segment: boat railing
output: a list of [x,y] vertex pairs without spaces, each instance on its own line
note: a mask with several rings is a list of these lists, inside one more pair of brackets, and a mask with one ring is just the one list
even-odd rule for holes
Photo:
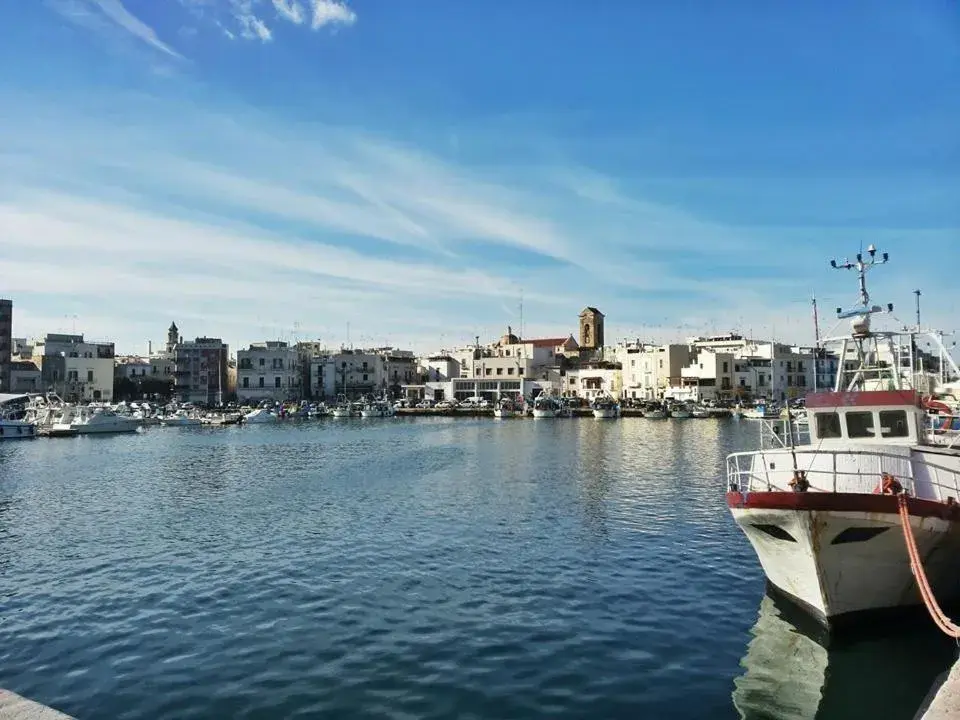
[[784,449],[793,446],[799,446],[810,445],[810,434],[808,425],[803,425],[785,418],[759,420],[760,430],[761,449]]
[[[799,469],[811,492],[874,493],[880,486],[882,473],[889,473],[895,477],[907,492],[915,496],[941,501],[960,500],[960,471],[920,458],[916,454],[909,456],[876,450],[836,450],[820,449],[813,452],[797,449],[793,454],[786,448],[730,454],[726,461],[728,490],[742,493],[772,491],[791,491],[790,483]],[[862,462],[866,458],[877,462]],[[909,467],[909,473],[904,472],[904,466]]]
[[960,447],[960,418],[954,415],[929,415],[928,424],[923,433],[923,439],[928,444],[948,448]]

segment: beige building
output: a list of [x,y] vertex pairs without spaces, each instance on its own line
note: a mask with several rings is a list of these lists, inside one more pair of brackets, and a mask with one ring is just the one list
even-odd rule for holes
[[625,343],[616,347],[613,352],[622,369],[622,384],[621,397],[628,399],[645,400],[663,399],[670,387],[681,385],[682,369],[690,363],[691,352],[689,346],[685,344],[656,345],[641,343]]
[[302,396],[301,357],[297,347],[292,347],[281,341],[268,341],[260,343],[252,343],[248,349],[237,351],[237,398],[239,402],[259,402],[265,400],[280,402],[291,400],[299,400]]
[[33,348],[33,362],[41,370],[41,381],[44,389],[51,389],[67,401],[111,401],[113,396],[114,367],[115,361],[114,344],[110,342],[85,342],[83,335],[61,334],[49,334],[36,342]]

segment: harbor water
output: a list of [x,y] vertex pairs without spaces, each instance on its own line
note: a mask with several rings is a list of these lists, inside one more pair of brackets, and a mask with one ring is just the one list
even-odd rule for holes
[[152,428],[133,435],[0,443],[0,685],[79,718],[532,718],[537,717],[822,719],[911,718],[933,681],[954,659],[955,647],[928,624],[895,627],[866,637],[828,643],[765,593],[762,571],[724,504],[724,455],[756,444],[757,425],[740,420],[494,420],[486,418],[346,419],[228,428]]

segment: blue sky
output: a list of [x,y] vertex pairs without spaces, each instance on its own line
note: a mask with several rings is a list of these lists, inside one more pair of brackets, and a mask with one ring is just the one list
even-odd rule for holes
[[17,335],[70,329],[117,341],[119,350],[144,352],[174,318],[186,336],[220,335],[234,346],[265,338],[314,338],[359,344],[395,344],[427,350],[495,336],[518,324],[521,295],[526,335],[567,335],[583,305],[598,305],[607,315],[608,342],[625,337],[663,339],[736,329],[807,343],[812,337],[809,298],[816,291],[829,329],[831,308],[852,303],[854,278],[828,269],[827,261],[874,242],[896,262],[874,275],[874,300],[897,304],[896,317],[911,321],[914,287],[923,288],[925,318],[951,331],[957,326],[956,275],[960,251],[960,6],[952,2],[670,2],[277,0],[38,0],[6,4],[0,28],[0,214],[0,295],[14,297]]

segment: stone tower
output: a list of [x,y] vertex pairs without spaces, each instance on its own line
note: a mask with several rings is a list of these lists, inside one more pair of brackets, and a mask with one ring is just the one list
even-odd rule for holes
[[179,342],[179,338],[178,329],[174,321],[168,331],[166,350],[168,354],[172,354],[176,346]]
[[597,308],[588,306],[579,314],[579,344],[582,349],[594,350],[598,348],[602,348],[604,344],[604,315]]

